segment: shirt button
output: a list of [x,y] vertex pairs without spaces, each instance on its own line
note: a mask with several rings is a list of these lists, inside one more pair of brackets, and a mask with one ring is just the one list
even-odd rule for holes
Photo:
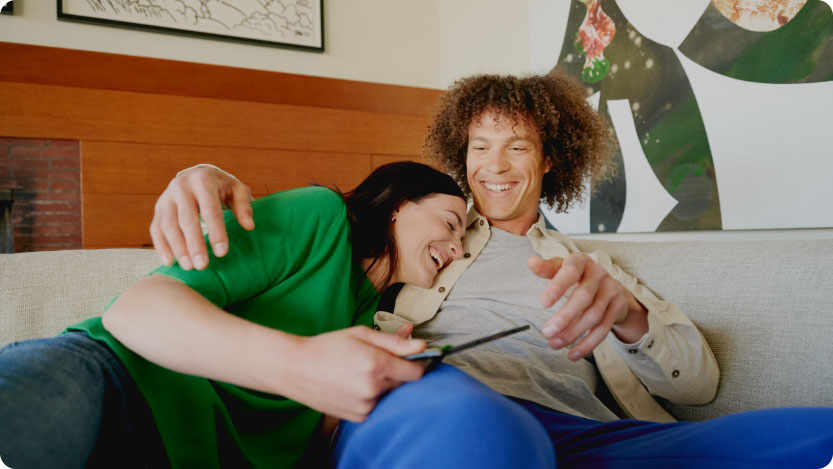
[[466,258],[470,258],[471,256],[471,254],[467,252],[468,253],[465,253],[463,257]]
[[374,327],[373,328],[378,331],[381,331],[381,329],[378,325],[374,325]]
[[627,351],[631,354],[636,354],[637,352],[637,350],[635,349],[630,349]]
[[653,346],[654,342],[652,339],[647,346],[648,349],[649,347],[649,349]]
[[672,372],[672,376],[673,378],[677,378],[680,374],[679,370],[675,370]]
[[484,221],[482,220],[480,220],[479,223],[480,226],[483,226],[484,225]]
[[445,291],[445,287],[441,287],[443,286],[439,287],[438,291],[441,293],[444,293]]

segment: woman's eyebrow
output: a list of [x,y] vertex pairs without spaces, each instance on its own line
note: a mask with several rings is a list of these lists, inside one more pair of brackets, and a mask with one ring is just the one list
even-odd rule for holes
[[457,222],[458,223],[456,223],[458,227],[462,227],[463,225],[462,219],[460,217],[455,211],[448,209],[446,209],[446,211],[452,214],[456,218]]

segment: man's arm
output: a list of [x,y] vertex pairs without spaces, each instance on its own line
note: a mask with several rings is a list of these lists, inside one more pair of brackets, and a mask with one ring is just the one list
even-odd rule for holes
[[543,259],[536,257],[529,258],[529,267],[537,275],[550,280],[541,296],[542,307],[549,308],[572,288],[567,301],[542,329],[553,349],[560,349],[584,336],[580,342],[571,348],[569,359],[577,360],[591,353],[595,347],[605,339],[611,330],[622,342],[635,343],[648,332],[647,309],[620,283],[614,279],[605,269],[584,253],[575,253],[563,258]]
[[188,270],[195,268],[202,271],[208,264],[208,257],[200,221],[201,215],[207,227],[210,243],[216,256],[221,257],[228,253],[228,240],[222,213],[223,205],[229,206],[241,226],[248,230],[254,229],[251,205],[251,192],[248,186],[229,173],[210,165],[198,165],[180,172],[169,184],[156,203],[150,229],[151,238],[160,261],[165,265],[171,265],[176,258],[182,268]]
[[554,348],[561,348],[581,338],[571,349],[570,358],[577,359],[588,354],[604,340],[608,339],[613,348],[651,393],[683,404],[704,404],[712,400],[716,392],[719,376],[718,365],[707,343],[694,324],[674,304],[660,300],[634,278],[612,263],[605,253],[598,252],[593,254],[575,253],[563,259],[530,259],[530,267],[538,274],[551,279],[542,296],[542,304],[549,307],[565,293],[569,298],[545,325],[543,331]]

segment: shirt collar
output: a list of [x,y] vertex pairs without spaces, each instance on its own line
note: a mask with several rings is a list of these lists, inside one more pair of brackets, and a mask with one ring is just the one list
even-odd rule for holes
[[[547,236],[547,232],[545,218],[539,210],[537,220],[526,233],[526,237],[542,235]],[[473,205],[469,210],[466,223],[467,229],[478,226],[473,224],[479,220],[484,221],[483,227],[488,228],[490,225],[487,218],[477,212]]]

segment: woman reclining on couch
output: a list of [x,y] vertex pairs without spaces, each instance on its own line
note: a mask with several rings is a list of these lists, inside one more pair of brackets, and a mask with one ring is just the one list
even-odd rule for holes
[[322,414],[355,421],[364,420],[382,394],[404,382],[421,378],[422,366],[396,357],[424,349],[424,342],[384,334],[359,325],[371,325],[381,289],[398,281],[429,287],[438,271],[462,255],[466,202],[458,185],[448,176],[418,163],[395,163],[378,168],[353,191],[342,196],[327,188],[310,187],[273,194],[253,203],[256,231],[246,231],[228,214],[226,224],[234,251],[225,257],[212,259],[207,269],[199,271],[163,265],[112,302],[104,315],[73,326],[57,337],[11,344],[0,351],[0,458],[11,467],[220,467],[274,467],[316,462],[304,458],[327,455],[314,445],[324,432]]

